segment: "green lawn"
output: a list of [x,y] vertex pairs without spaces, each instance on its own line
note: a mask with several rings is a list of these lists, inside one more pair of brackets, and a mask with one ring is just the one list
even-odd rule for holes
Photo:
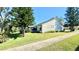
[[66,34],[62,32],[58,32],[56,33],[27,33],[26,32],[25,37],[19,37],[16,39],[11,39],[6,42],[5,42],[1,44],[0,45],[0,50],[2,50],[14,47],[19,46],[30,43],[38,41],[43,40],[54,37],[61,35],[62,35]]
[[[71,37],[70,38],[66,39],[65,40],[49,45],[49,46],[39,49],[40,51],[75,51],[77,49],[79,51],[79,34]],[[78,49],[77,48],[78,48]]]

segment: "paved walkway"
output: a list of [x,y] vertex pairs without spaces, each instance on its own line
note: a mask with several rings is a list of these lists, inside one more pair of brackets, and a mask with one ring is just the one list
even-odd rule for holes
[[68,33],[62,36],[55,37],[50,39],[45,40],[32,43],[24,45],[24,46],[17,47],[6,50],[7,51],[36,51],[36,50],[44,47],[52,44],[63,40],[77,34],[79,34],[79,31],[75,31],[75,32]]

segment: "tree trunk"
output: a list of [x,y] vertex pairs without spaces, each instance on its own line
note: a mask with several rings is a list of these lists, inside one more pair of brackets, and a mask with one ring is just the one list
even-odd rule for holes
[[22,25],[20,29],[20,33],[24,38],[25,30],[23,26]]
[[74,27],[75,26],[70,26],[70,30],[71,32],[75,30]]

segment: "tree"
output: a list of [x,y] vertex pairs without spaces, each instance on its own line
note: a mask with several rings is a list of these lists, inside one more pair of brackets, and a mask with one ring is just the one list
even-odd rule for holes
[[[11,20],[10,22],[11,18],[11,14],[10,13],[11,11],[9,7],[0,7],[0,25],[2,36],[0,38],[1,38],[0,42],[3,42],[7,40],[8,35],[6,34],[9,34],[11,30],[11,25],[10,27]],[[4,31],[3,32],[3,30],[4,30]]]
[[13,8],[12,9],[12,13],[14,17],[15,21],[16,20],[18,28],[19,26],[20,28],[20,34],[22,34],[24,36],[25,31],[26,30],[24,29],[30,25],[32,25],[34,21],[33,12],[32,8],[30,7],[17,7],[19,8],[15,7]]
[[77,7],[68,7],[66,11],[65,17],[67,18],[65,18],[69,26],[71,31],[74,31],[75,30],[74,27],[75,26],[79,23],[77,22],[79,18],[79,12]]
[[0,25],[1,29],[1,33],[3,29],[3,28],[2,24],[3,26],[3,20],[2,13],[4,9],[3,7],[0,7],[0,23],[1,27]]
[[4,34],[6,34],[10,33],[11,29],[10,28],[11,17],[12,19],[11,14],[11,9],[8,7],[4,7],[0,8],[0,16],[1,20],[0,18],[1,26],[1,33],[4,29]]

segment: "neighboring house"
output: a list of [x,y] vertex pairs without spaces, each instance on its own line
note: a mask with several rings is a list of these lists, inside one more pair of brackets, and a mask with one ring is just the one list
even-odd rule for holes
[[[66,31],[70,31],[70,27],[68,23],[66,21],[64,24],[64,30]],[[79,25],[77,25],[75,26],[74,27],[75,30],[79,30]]]
[[[70,31],[69,27],[70,28],[71,27],[67,26],[64,26],[64,30],[66,31]],[[79,26],[74,26],[75,31],[76,30],[79,30]]]
[[37,31],[42,32],[55,31],[60,31],[64,30],[63,24],[64,26],[64,20],[60,18],[56,17],[50,19],[49,20],[39,24],[33,27],[34,29],[35,27]]

